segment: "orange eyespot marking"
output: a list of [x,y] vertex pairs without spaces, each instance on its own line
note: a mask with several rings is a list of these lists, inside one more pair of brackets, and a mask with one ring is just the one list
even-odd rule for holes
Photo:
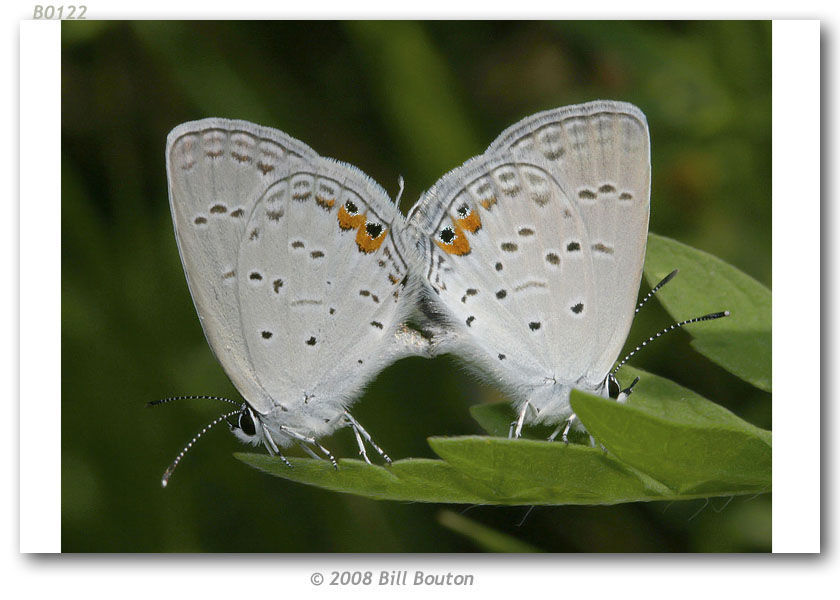
[[335,202],[335,198],[327,198],[316,194],[316,204],[327,211],[331,211],[334,206]]
[[481,222],[479,214],[466,205],[463,205],[456,210],[457,217],[454,220],[455,225],[471,233],[477,232],[481,227]]
[[437,233],[435,241],[438,246],[444,251],[449,254],[461,256],[470,253],[470,246],[462,229],[456,224],[453,226],[447,225]]
[[360,214],[357,206],[354,202],[347,200],[340,208],[338,212],[338,220],[340,228],[344,230],[358,229],[365,223],[365,219],[364,215]]
[[374,252],[379,248],[385,239],[388,230],[378,223],[367,221],[363,227],[359,227],[357,231],[356,240],[357,245],[360,251],[367,254]]
[[479,202],[481,206],[485,209],[489,211],[497,202],[496,196],[491,196],[488,198],[484,199]]

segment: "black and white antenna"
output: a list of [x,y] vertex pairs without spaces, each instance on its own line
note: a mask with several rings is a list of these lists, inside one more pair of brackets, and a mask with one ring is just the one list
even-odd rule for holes
[[214,426],[230,417],[240,413],[240,409],[222,415],[211,422],[195,435],[189,443],[183,448],[163,474],[161,481],[162,487],[166,487],[173,472],[185,455],[197,441],[201,437]]
[[[611,371],[611,375],[615,375],[620,368],[637,352],[646,346],[654,340],[670,332],[680,328],[684,325],[726,317],[730,315],[729,310],[725,311],[712,313],[675,323],[670,326],[663,329],[638,346],[619,362],[615,368]],[[666,284],[674,278],[678,272],[677,268],[667,275],[656,285],[651,290],[639,303],[636,309],[636,313]],[[622,391],[629,393],[636,381],[628,388]]]
[[632,351],[615,367],[611,373],[613,375],[637,352],[651,342],[656,339],[687,324],[711,320],[729,316],[729,311],[722,311],[705,315],[675,323],[668,327],[660,331],[638,346]]
[[176,401],[200,399],[206,399],[220,401],[234,405],[238,407],[237,411],[232,411],[217,418],[207,425],[197,434],[192,439],[181,451],[162,475],[161,484],[165,489],[174,470],[186,454],[197,441],[201,437],[209,430],[216,425],[226,419],[242,412],[246,405],[229,399],[224,397],[209,395],[184,395],[169,397],[149,402],[145,405],[148,407],[156,406]]
[[174,396],[148,402],[145,406],[150,407],[172,402],[184,400],[205,399],[221,401],[238,406],[242,407],[243,404],[224,397],[221,397],[209,395],[184,395],[180,396]]
[[645,305],[647,301],[651,298],[665,285],[675,277],[678,273],[678,269],[674,269],[674,270],[664,277],[657,285],[652,288],[649,292],[639,303],[635,310],[636,314]]

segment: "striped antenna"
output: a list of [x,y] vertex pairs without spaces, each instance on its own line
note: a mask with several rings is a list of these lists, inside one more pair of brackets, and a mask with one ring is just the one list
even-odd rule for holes
[[147,402],[146,406],[148,407],[155,406],[176,401],[184,400],[205,399],[222,401],[231,404],[242,407],[242,403],[241,403],[222,397],[207,395],[185,395],[179,396],[169,397],[158,400]]
[[638,351],[654,340],[687,324],[711,320],[729,316],[729,311],[717,312],[675,323],[652,336],[647,340],[638,346],[631,352],[615,367],[611,373],[613,375]]
[[240,413],[240,410],[232,411],[217,418],[207,425],[197,434],[191,440],[181,451],[163,474],[161,481],[162,487],[166,487],[171,476],[178,465],[185,455],[197,441],[200,438],[208,431],[216,425],[230,417]]
[[674,269],[674,270],[663,278],[657,285],[653,287],[650,291],[639,303],[635,311],[637,314],[644,304],[656,294],[661,288],[675,277],[678,273],[678,269]]

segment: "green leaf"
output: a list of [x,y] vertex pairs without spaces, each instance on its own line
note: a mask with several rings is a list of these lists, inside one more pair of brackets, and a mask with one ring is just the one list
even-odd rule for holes
[[642,378],[626,404],[576,391],[572,392],[572,407],[587,429],[616,459],[645,473],[681,494],[722,495],[769,492],[771,488],[771,433],[751,425],[724,408],[668,380],[628,367],[629,375],[637,375]]
[[370,465],[355,459],[340,459],[338,471],[327,461],[291,457],[288,459],[294,468],[290,468],[279,459],[265,454],[247,453],[234,453],[236,458],[264,472],[290,480],[334,491],[352,493],[373,499],[404,500],[420,502],[482,503],[493,494],[481,484],[463,475],[442,461],[429,459],[408,459],[396,461],[389,467]]
[[488,434],[497,437],[505,437],[508,435],[510,426],[516,416],[508,402],[494,402],[474,405],[469,408],[471,415]]
[[745,381],[767,392],[772,391],[771,372],[772,329],[771,314],[771,292],[763,285],[734,267],[709,254],[667,238],[651,233],[649,237],[644,271],[647,280],[652,287],[675,268],[679,269],[678,279],[661,289],[657,294],[659,301],[675,319],[681,320],[716,311],[729,310],[730,316],[723,319],[686,326],[693,339],[691,344],[698,352]]
[[542,552],[542,550],[519,540],[507,534],[497,531],[453,511],[443,510],[438,514],[438,522],[445,527],[470,539],[482,550],[491,552],[512,553],[533,553]]
[[658,499],[662,496],[670,496],[669,490],[659,483],[641,474],[601,450],[583,445],[521,439],[504,439],[479,436],[464,436],[449,438],[428,438],[431,448],[448,463],[472,478],[478,479],[494,491],[496,503],[519,505],[591,504],[612,504],[631,501]]

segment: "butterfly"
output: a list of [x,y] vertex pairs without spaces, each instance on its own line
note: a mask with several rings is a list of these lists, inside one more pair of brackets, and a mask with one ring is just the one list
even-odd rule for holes
[[445,175],[424,195],[409,214],[409,227],[420,255],[415,268],[424,280],[423,304],[436,330],[434,354],[455,353],[507,390],[519,415],[512,432],[518,437],[524,424],[566,424],[564,438],[574,418],[569,393],[574,388],[623,401],[633,387],[622,390],[611,371],[631,327],[644,262],[650,207],[650,145],[646,116],[631,103],[599,101],[545,111],[528,117],[505,130],[484,153]]
[[163,475],[163,486],[186,451],[209,427],[226,420],[235,436],[245,443],[264,446],[287,462],[280,449],[297,443],[315,457],[315,449],[336,464],[334,456],[317,440],[347,425],[353,429],[362,456],[367,460],[363,439],[390,461],[348,410],[365,385],[384,367],[403,356],[428,355],[428,341],[403,323],[415,306],[418,286],[410,272],[404,217],[378,184],[354,166],[320,156],[305,144],[277,130],[242,121],[213,118],[181,124],[167,136],[166,159],[170,204],[178,247],[192,298],[209,346],[245,402],[205,396],[237,404],[237,409],[219,417],[198,434]]

